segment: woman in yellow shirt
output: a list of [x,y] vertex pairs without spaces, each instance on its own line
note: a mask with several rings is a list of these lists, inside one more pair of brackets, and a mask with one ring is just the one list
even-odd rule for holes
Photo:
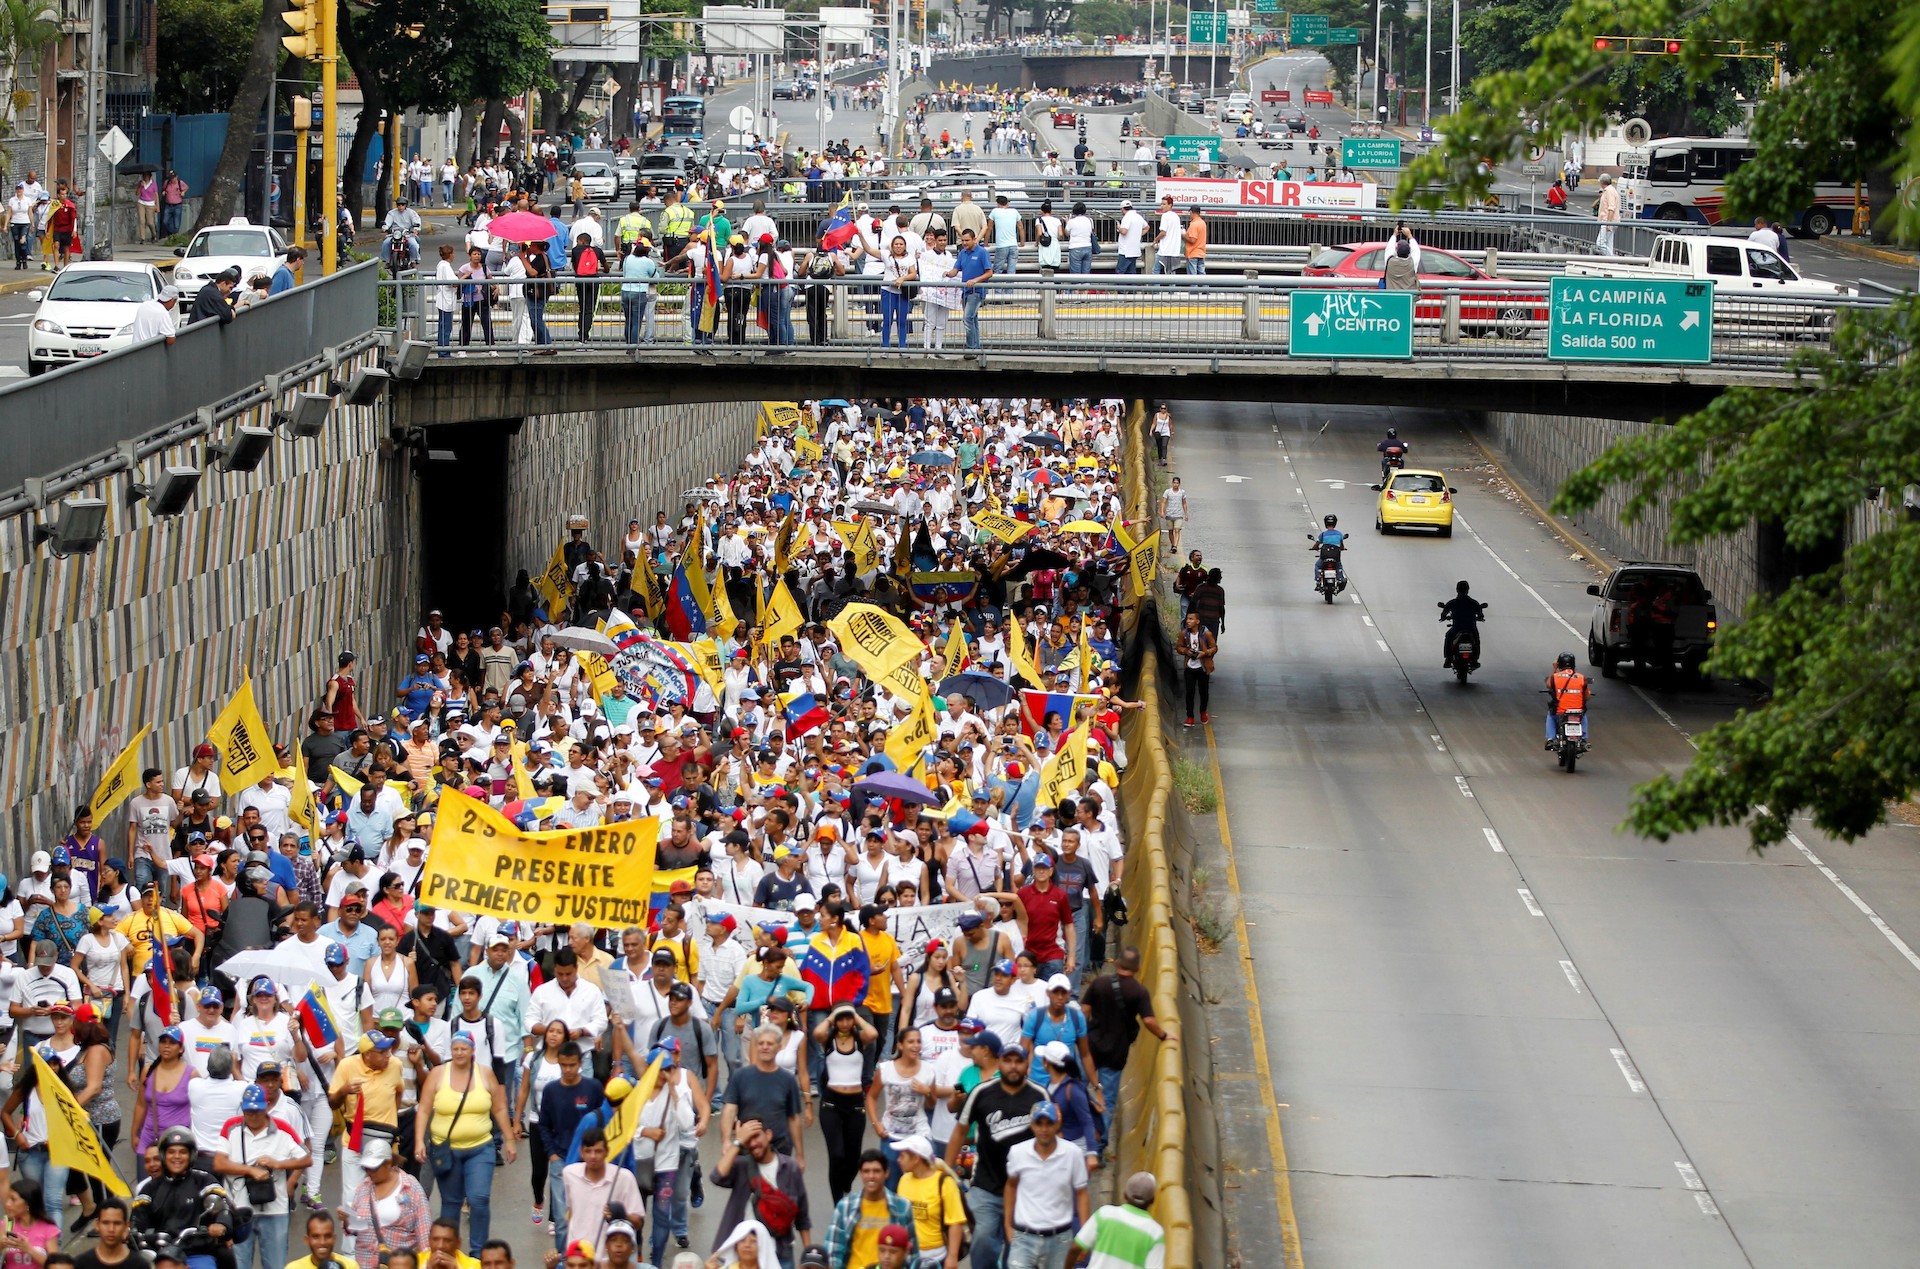
[[440,1184],[440,1219],[457,1225],[463,1205],[469,1209],[469,1249],[474,1256],[490,1237],[490,1198],[494,1167],[493,1129],[497,1125],[501,1133],[505,1160],[511,1164],[517,1157],[516,1135],[512,1130],[504,1090],[489,1071],[474,1063],[475,1041],[471,1032],[461,1028],[452,1035],[450,1061],[433,1069],[422,1080],[417,1096],[423,1112],[415,1117],[415,1157],[429,1161]]

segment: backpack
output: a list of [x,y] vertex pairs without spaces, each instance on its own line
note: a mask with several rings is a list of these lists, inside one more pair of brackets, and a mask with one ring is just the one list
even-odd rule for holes
[[775,1239],[783,1239],[791,1236],[799,1211],[797,1201],[767,1182],[755,1169],[751,1178],[751,1197],[756,1217]]
[[[936,1174],[952,1181],[954,1190],[959,1195],[962,1208],[967,1220],[959,1251],[960,1257],[965,1259],[974,1240],[976,1229],[975,1217],[966,1200],[966,1188],[952,1169],[943,1159],[937,1158],[931,1161]],[[946,1220],[946,1191],[942,1187],[940,1222],[943,1233],[948,1224]]]

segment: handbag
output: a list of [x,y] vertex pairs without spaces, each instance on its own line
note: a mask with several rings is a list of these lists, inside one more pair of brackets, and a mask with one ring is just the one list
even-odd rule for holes
[[428,1160],[437,1176],[443,1179],[451,1174],[455,1166],[454,1151],[450,1144],[452,1128],[459,1120],[478,1076],[477,1068],[470,1076],[468,1089],[464,1090],[449,1125],[446,1138],[434,1143],[429,1134],[428,1149]]
[[[256,1212],[272,1203],[275,1198],[275,1182],[271,1176],[263,1180],[250,1177],[245,1177],[245,1189],[248,1203]],[[246,1133],[243,1127],[241,1139],[242,1151],[241,1165],[250,1166],[246,1153]]]

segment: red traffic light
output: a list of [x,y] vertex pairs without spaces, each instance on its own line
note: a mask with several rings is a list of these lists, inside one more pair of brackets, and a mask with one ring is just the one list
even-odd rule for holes
[[1597,37],[1594,41],[1594,50],[1602,52],[1612,51],[1613,41],[1607,37]]
[[1669,40],[1665,42],[1665,52],[1670,55],[1678,55],[1682,50],[1682,42],[1678,40]]

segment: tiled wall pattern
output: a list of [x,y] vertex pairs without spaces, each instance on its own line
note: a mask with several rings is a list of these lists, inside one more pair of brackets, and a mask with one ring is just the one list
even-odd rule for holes
[[[61,560],[31,543],[32,515],[0,521],[0,729],[9,739],[0,749],[0,870],[17,877],[32,850],[50,846],[66,832],[73,807],[89,797],[105,767],[144,723],[155,726],[142,748],[141,765],[180,767],[248,666],[264,718],[275,737],[297,745],[309,710],[343,647],[361,653],[360,681],[375,688],[392,683],[408,630],[406,533],[390,513],[409,478],[401,462],[378,456],[386,408],[336,405],[325,434],[313,442],[276,436],[266,460],[253,473],[206,472],[189,513],[164,520],[126,504],[130,476],[122,472],[81,491],[108,502],[108,536],[94,554]],[[165,462],[199,465],[200,441],[146,461],[148,475]],[[111,846],[125,841],[125,810],[98,830]],[[264,409],[219,425],[221,435],[241,424],[268,425]]]
[[590,518],[588,538],[613,560],[630,518],[650,524],[657,509],[676,519],[682,507],[677,495],[714,475],[733,471],[751,447],[759,402],[709,402],[532,417],[509,443],[510,470],[529,474],[506,491],[508,574],[523,566],[536,574],[565,535],[566,517],[581,512]]

